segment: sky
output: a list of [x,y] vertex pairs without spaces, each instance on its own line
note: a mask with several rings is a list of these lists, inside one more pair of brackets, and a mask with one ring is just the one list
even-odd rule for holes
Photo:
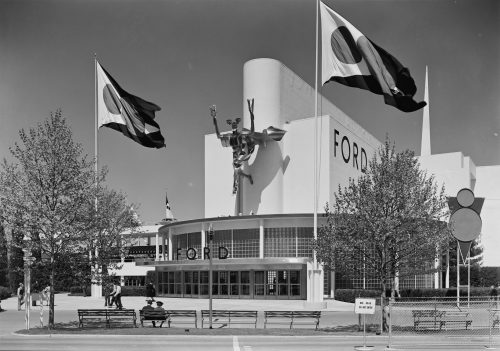
[[[144,223],[153,224],[164,218],[166,191],[175,217],[180,220],[200,218],[204,213],[204,135],[214,132],[208,106],[216,104],[220,120],[243,116],[243,64],[248,60],[265,57],[277,59],[314,87],[315,71],[316,2],[311,0],[0,0],[0,158],[9,158],[9,147],[19,140],[18,131],[35,127],[48,118],[51,112],[60,108],[72,130],[75,141],[81,143],[89,157],[94,157],[94,52],[101,64],[125,90],[161,106],[156,119],[166,140],[166,149],[145,148],[110,128],[99,129],[99,164],[108,168],[107,185],[128,195],[127,200],[134,204]],[[432,153],[462,152],[478,166],[500,165],[500,0],[323,0],[326,4],[349,21],[370,39],[396,57],[409,69],[418,87],[416,101],[423,101],[425,68],[429,68],[429,83]],[[321,93],[382,142],[387,135],[395,141],[397,149],[410,149],[420,154],[422,111],[407,114],[383,103],[383,98],[366,91],[330,83],[321,88]]]

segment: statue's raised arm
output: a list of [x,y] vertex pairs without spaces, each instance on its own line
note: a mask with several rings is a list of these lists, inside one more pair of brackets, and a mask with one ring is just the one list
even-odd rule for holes
[[255,132],[254,119],[254,99],[247,99],[247,102],[250,115],[251,123],[251,133],[253,133]]
[[216,131],[217,138],[221,139],[221,135],[220,134],[216,117],[216,105],[211,105],[209,109],[210,109],[210,113],[213,119],[213,123],[215,128],[215,133]]

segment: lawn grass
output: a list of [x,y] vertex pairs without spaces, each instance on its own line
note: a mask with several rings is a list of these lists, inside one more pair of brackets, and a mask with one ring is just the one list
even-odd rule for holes
[[[107,328],[104,326],[94,326],[82,328],[78,328],[77,322],[55,324],[55,328],[49,330],[47,327],[41,328],[33,328],[29,330],[22,330],[15,332],[19,334],[38,335],[50,335],[54,334],[73,335],[236,335],[240,336],[245,335],[265,335],[288,336],[295,336],[328,335],[339,333],[346,335],[361,335],[364,333],[358,330],[358,325],[354,325],[323,328],[316,330],[309,328],[298,328],[294,329],[284,328],[269,328],[265,329],[245,328],[216,328],[212,329],[206,328],[182,327],[172,327],[154,328],[151,326],[140,327],[135,328],[128,325],[117,326],[112,328]],[[368,333],[375,335],[375,330]]]

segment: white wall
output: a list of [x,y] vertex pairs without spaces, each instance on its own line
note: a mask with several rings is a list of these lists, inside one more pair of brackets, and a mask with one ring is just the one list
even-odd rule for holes
[[118,270],[114,270],[110,269],[110,273],[114,273],[118,276],[144,276],[148,273],[146,272],[148,271],[156,269],[152,266],[138,266],[133,262],[124,262],[122,268]]
[[465,157],[461,152],[453,152],[455,153],[436,154],[428,156],[423,156],[418,158],[421,168],[427,171],[428,176],[432,174],[435,176],[435,180],[439,187],[445,184],[445,191],[448,196],[455,196],[460,189],[465,188],[471,188],[474,192],[474,184],[476,183],[475,166],[469,157]]
[[483,255],[483,266],[500,266],[500,251],[499,253],[500,243],[500,166],[484,166],[480,167],[476,167],[476,188],[474,192],[477,197],[484,197],[485,199],[481,213],[482,223],[481,241],[484,248]]
[[215,217],[220,216],[235,215],[235,206],[236,196],[232,194],[233,179],[232,156],[232,149],[228,147],[223,147],[220,141],[215,134],[205,135],[205,200],[205,217]]

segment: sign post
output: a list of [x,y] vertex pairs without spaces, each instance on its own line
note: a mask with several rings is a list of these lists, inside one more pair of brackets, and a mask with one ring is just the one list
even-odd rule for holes
[[466,266],[468,271],[467,294],[467,300],[468,306],[470,301],[470,250],[472,242],[480,235],[482,227],[482,221],[480,215],[481,209],[485,198],[476,198],[471,189],[464,188],[458,191],[457,196],[448,198],[448,207],[452,213],[449,220],[449,227],[453,235],[457,240],[457,306],[460,306],[460,266],[462,261],[464,266]]
[[212,297],[213,279],[213,273],[212,252],[212,242],[214,235],[214,231],[211,223],[208,230],[209,253],[209,328],[212,329],[212,309],[213,311],[212,305],[213,295]]
[[374,314],[375,312],[376,300],[372,298],[355,298],[355,314],[363,314],[363,346],[355,346],[354,348],[355,350],[364,351],[373,350],[375,346],[366,346],[366,314]]

